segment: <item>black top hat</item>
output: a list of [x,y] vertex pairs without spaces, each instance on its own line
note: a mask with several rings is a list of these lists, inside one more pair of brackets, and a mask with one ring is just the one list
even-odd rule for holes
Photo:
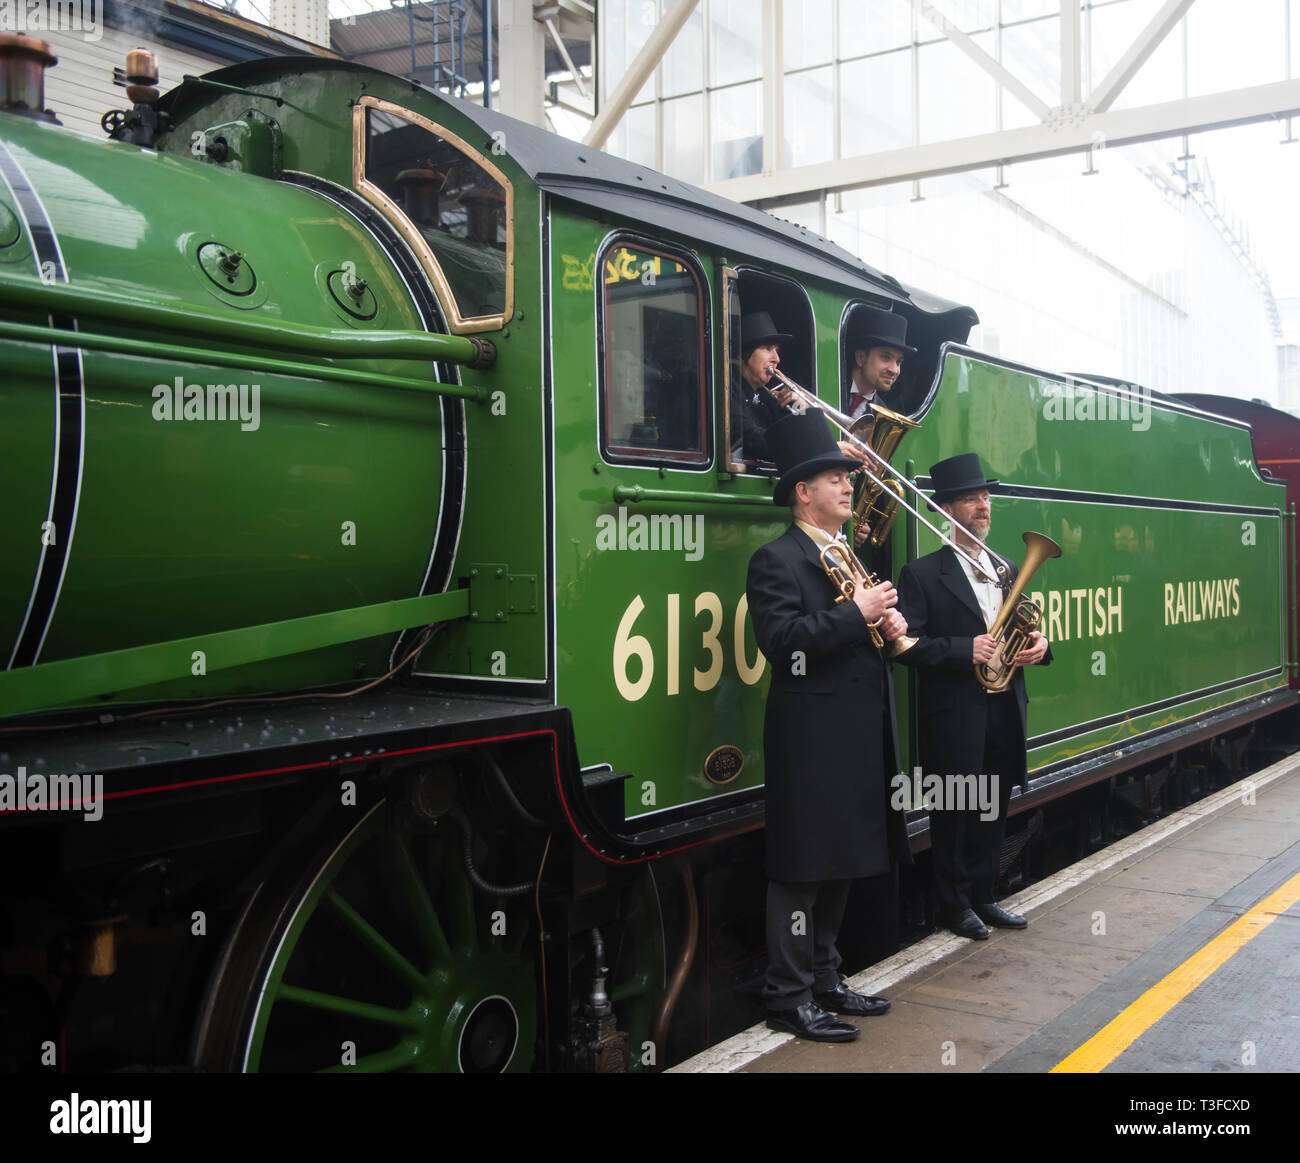
[[792,335],[778,331],[769,313],[764,310],[743,315],[741,323],[741,346],[742,356],[745,356],[755,348],[765,343],[774,342],[786,342],[792,339]]
[[768,452],[782,473],[774,492],[774,503],[786,506],[795,485],[833,468],[857,469],[861,467],[860,462],[843,454],[835,443],[825,418],[819,413],[789,414],[774,422],[766,431]]
[[977,453],[962,453],[932,465],[930,472],[931,482],[935,490],[932,499],[940,504],[966,493],[990,488],[999,485],[999,480],[986,479]]
[[854,310],[850,330],[850,351],[865,350],[878,346],[894,347],[908,354],[914,354],[917,349],[907,345],[907,320],[902,316],[891,311],[862,306]]

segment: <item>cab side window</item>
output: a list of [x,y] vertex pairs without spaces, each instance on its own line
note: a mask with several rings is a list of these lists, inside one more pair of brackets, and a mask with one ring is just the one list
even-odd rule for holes
[[449,310],[453,331],[480,330],[502,324],[512,314],[512,189],[498,169],[451,132],[414,113],[365,96],[357,106],[360,172],[353,175],[360,192],[383,211],[411,244],[438,287]]
[[766,430],[798,405],[789,395],[785,379],[815,393],[814,319],[806,296],[797,283],[762,271],[722,269],[726,382],[719,408],[724,435],[725,472],[742,475],[774,475],[779,471],[770,458]]
[[710,438],[706,402],[708,395],[705,355],[707,308],[703,281],[688,257],[641,241],[621,240],[606,248],[599,263],[603,349],[600,398],[601,450],[611,462],[706,467],[710,462]]

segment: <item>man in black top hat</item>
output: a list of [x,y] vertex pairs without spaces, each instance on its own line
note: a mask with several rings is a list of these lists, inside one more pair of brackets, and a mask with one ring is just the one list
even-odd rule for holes
[[[743,434],[742,455],[747,459],[771,460],[766,435],[767,429],[781,417],[800,410],[794,393],[774,379],[772,374],[780,366],[780,344],[790,341],[793,335],[778,331],[768,312],[760,311],[741,316],[741,375],[743,382],[741,409]],[[865,462],[866,456],[855,451],[849,443],[841,441],[838,446],[842,454],[859,462]]]
[[[933,876],[941,923],[963,937],[987,939],[990,926],[1020,929],[1028,922],[993,901],[1006,813],[1013,781],[1027,788],[1026,732],[1026,692],[1023,670],[1018,669],[1008,690],[992,694],[976,681],[974,665],[991,660],[996,642],[988,632],[1003,601],[1003,591],[946,546],[905,566],[899,580],[900,605],[917,642],[901,659],[918,668],[918,760],[925,778],[939,775],[943,790],[929,810]],[[977,453],[964,453],[932,465],[933,500],[974,538],[955,527],[954,539],[990,575],[997,575],[985,544],[991,520],[990,490],[999,483],[985,478]],[[1018,667],[1051,661],[1049,643],[1038,631],[1015,660]],[[1011,563],[1004,583],[1009,586],[1019,570]]]
[[794,336],[778,330],[768,312],[761,311],[743,315],[741,322],[741,374],[744,384],[742,404],[743,456],[748,459],[770,459],[765,431],[784,414],[793,397],[791,390],[772,383],[772,371],[780,365],[779,344],[790,341]]
[[769,1026],[818,1041],[847,1041],[858,1037],[859,1029],[832,1016],[882,1014],[890,1003],[855,993],[841,983],[836,943],[852,879],[889,872],[891,857],[910,862],[903,815],[890,809],[890,781],[897,770],[891,670],[883,651],[873,645],[868,623],[876,622],[884,640],[891,641],[907,632],[892,583],[857,588],[851,600],[836,605],[836,590],[820,563],[820,548],[838,536],[851,511],[853,459],[839,452],[824,417],[810,413],[781,418],[767,430],[768,446],[782,474],[775,490],[775,503],[789,505],[795,522],[781,537],[757,550],[750,562],[746,593],[756,638],[773,670],[763,726],[766,794],[767,940],[769,962],[764,989]]
[[907,320],[902,316],[889,311],[859,306],[853,314],[848,345],[852,352],[851,383],[847,413],[853,421],[861,418],[873,404],[886,405],[886,397],[901,373],[903,358],[916,352],[916,348],[907,345]]
[[[873,406],[887,406],[886,398],[901,372],[903,358],[916,352],[916,348],[907,345],[907,320],[894,312],[863,306],[855,308],[849,325],[847,346],[851,353],[850,389],[845,412],[854,422],[869,414]],[[854,529],[854,547],[860,554],[872,529],[863,522]],[[864,474],[857,488],[868,488],[868,480]],[[869,464],[871,470],[880,476],[882,470],[874,464]]]

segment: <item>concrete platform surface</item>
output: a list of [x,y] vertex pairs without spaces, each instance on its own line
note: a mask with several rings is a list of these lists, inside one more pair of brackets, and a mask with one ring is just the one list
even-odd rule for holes
[[[1031,920],[1025,931],[996,930],[982,943],[939,932],[849,980],[853,989],[891,997],[893,1009],[881,1018],[851,1019],[864,1030],[858,1042],[818,1044],[756,1026],[675,1067],[674,1072],[1046,1073],[1055,1067],[1123,1073],[1211,1073],[1300,1072],[1300,901],[1286,903],[1300,894],[1300,755],[1295,755],[1153,825],[1003,902]],[[1085,1043],[1089,1052],[1064,1061]]]

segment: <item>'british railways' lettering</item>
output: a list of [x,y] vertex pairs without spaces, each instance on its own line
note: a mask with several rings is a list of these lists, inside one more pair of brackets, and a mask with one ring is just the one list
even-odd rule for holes
[[1237,616],[1240,611],[1239,578],[1213,579],[1164,584],[1164,622],[1165,626]]
[[1046,614],[1041,630],[1051,642],[1059,642],[1074,639],[1115,635],[1123,632],[1123,586],[1036,591],[1028,596]]

